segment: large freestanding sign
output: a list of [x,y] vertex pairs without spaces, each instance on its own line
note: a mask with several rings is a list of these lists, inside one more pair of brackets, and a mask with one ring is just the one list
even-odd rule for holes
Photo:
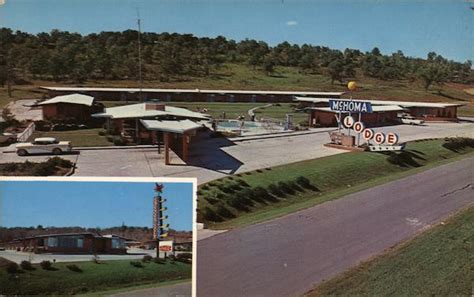
[[369,145],[369,150],[374,151],[401,150],[405,146],[401,145],[396,146],[399,139],[398,135],[392,132],[387,133],[379,132],[374,132],[374,130],[365,127],[364,123],[360,121],[355,121],[352,116],[346,116],[343,120],[344,125],[347,129],[351,129],[359,136],[361,135],[366,141],[368,145],[371,140],[377,145],[373,146]]
[[371,103],[369,102],[362,101],[342,100],[329,100],[330,109],[334,111],[342,112],[355,113],[371,113],[373,112]]

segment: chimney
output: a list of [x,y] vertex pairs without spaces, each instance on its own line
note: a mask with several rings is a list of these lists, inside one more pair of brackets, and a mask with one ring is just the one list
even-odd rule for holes
[[161,103],[145,103],[145,110],[156,110],[165,111],[165,104]]

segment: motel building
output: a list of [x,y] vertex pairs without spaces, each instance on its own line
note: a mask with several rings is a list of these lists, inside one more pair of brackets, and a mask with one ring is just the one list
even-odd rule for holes
[[50,121],[63,121],[72,119],[77,122],[81,123],[85,123],[89,121],[91,117],[91,114],[101,112],[103,109],[101,104],[96,103],[94,97],[81,94],[70,94],[68,95],[58,96],[48,100],[42,101],[36,105],[42,108],[43,119]]
[[15,239],[7,244],[7,249],[24,252],[41,253],[79,254],[126,254],[127,250],[126,248],[127,242],[132,240],[116,235],[101,235],[88,232],[82,233],[67,233],[59,234],[39,235],[23,238]]
[[129,101],[146,101],[153,98],[159,98],[165,102],[175,101],[180,102],[249,102],[256,103],[260,102],[267,103],[273,103],[292,102],[295,96],[318,98],[340,98],[345,92],[327,92],[305,91],[282,91],[260,90],[229,90],[195,89],[177,89],[127,88],[107,88],[85,87],[48,87],[42,86],[40,89],[46,90],[50,97],[78,93],[92,96],[98,100]]
[[164,143],[164,149],[165,165],[170,164],[170,149],[174,151],[185,163],[188,159],[189,149],[192,137],[196,135],[198,130],[204,127],[210,120],[210,116],[206,114],[191,111],[187,109],[169,106],[162,103],[150,102],[107,108],[101,113],[93,114],[92,117],[97,118],[101,118],[106,120],[106,128],[109,133],[119,135],[124,139],[129,139],[135,143],[150,144]]
[[[361,121],[370,126],[376,126],[400,123],[399,114],[407,114],[417,119],[423,120],[427,122],[457,122],[457,108],[464,105],[464,103],[438,103],[420,102],[396,101],[349,99],[337,99],[339,104],[356,105],[362,102],[370,102],[372,106],[372,113],[361,113]],[[318,126],[337,126],[337,119],[338,111],[332,109],[329,105],[332,98],[318,98],[296,97],[295,101],[304,106],[308,113],[309,126],[313,127]]]

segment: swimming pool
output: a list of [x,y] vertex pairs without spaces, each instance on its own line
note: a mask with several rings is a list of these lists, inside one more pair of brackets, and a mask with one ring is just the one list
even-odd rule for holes
[[[240,129],[241,127],[241,123],[243,122],[236,120],[231,120],[227,121],[219,121],[217,125],[218,129],[220,128],[225,130],[226,129]],[[259,128],[260,126],[258,123],[250,121],[244,121],[243,129],[255,128]]]

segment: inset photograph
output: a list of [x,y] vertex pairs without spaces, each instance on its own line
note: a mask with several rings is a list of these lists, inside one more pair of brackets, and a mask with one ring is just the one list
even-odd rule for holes
[[65,295],[80,294],[124,296],[192,296],[193,257],[193,227],[195,208],[195,179],[96,179],[76,179],[60,180],[56,178],[12,178],[0,178],[0,294],[11,295]]

